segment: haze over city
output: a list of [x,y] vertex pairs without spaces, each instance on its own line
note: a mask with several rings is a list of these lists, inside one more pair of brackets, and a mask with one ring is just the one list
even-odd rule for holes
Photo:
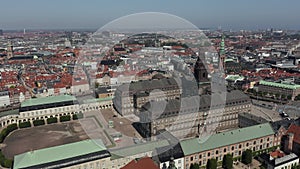
[[6,0],[1,2],[0,17],[0,168],[31,169],[166,169],[300,169],[300,43],[299,0],[187,0],[154,0],[150,1],[138,0],[119,1],[115,0]]
[[113,20],[126,15],[143,12],[160,12],[173,14],[186,19],[201,28],[217,28],[220,26],[224,29],[230,29],[234,30],[245,29],[249,30],[254,29],[264,29],[268,28],[287,29],[300,29],[300,25],[299,21],[300,12],[298,8],[300,4],[299,0],[289,0],[285,1],[279,0],[263,0],[265,1],[253,0],[249,1],[243,0],[232,0],[228,1],[210,0],[199,1],[199,0],[182,1],[178,0],[170,1],[161,0],[145,1],[136,0],[128,1],[120,1],[114,0],[110,1],[92,0],[87,1],[75,0],[63,0],[65,1],[53,0],[49,1],[45,0],[28,0],[24,1],[14,0],[6,0],[1,2],[0,21],[0,29],[74,29],[78,28],[91,29],[96,29]]

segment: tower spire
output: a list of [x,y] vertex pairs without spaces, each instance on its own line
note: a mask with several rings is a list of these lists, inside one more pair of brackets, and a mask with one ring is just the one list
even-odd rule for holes
[[220,54],[221,55],[225,55],[225,38],[223,34],[222,37],[220,45],[220,52],[219,50]]
[[221,39],[219,52],[220,62],[220,67],[221,65],[223,69],[225,72],[225,56],[226,58],[225,53],[225,39],[224,35],[222,35],[222,39]]

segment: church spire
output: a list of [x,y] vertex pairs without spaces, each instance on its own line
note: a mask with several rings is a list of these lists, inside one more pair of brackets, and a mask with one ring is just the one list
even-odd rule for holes
[[224,35],[222,35],[222,39],[221,39],[219,52],[220,62],[220,67],[221,65],[223,69],[225,72],[225,56],[226,58],[225,53],[225,39]]
[[220,54],[221,55],[225,55],[225,38],[223,34],[222,37],[220,45],[220,52],[219,50]]

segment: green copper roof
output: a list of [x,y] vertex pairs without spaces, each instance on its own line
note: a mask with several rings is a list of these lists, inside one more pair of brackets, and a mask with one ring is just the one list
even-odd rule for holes
[[69,144],[42,149],[29,152],[14,156],[14,167],[12,168],[23,168],[31,166],[53,162],[78,156],[84,155],[100,151],[106,150],[106,148],[101,140],[86,140],[82,141]]
[[35,98],[24,101],[21,105],[21,107],[33,106],[47,104],[63,102],[68,101],[75,101],[76,99],[76,97],[75,96],[65,95],[61,95],[57,96],[52,96],[40,98]]
[[243,80],[245,78],[243,76],[237,75],[228,75],[226,78],[226,80],[235,81],[239,80]]
[[270,82],[261,80],[259,83],[259,84],[263,85],[276,87],[295,90],[299,88],[300,88],[300,85],[286,84],[282,83]]
[[268,123],[264,123],[266,124],[262,124],[249,127],[245,128],[238,129],[222,133],[215,134],[211,136],[204,142],[203,143],[197,138],[181,141],[180,145],[181,144],[184,155],[189,155],[205,151],[214,149],[220,147],[222,147],[245,141],[254,139],[274,134],[274,132],[270,124]]
[[223,35],[222,38],[220,45],[220,55],[224,55],[225,53],[225,39]]
[[155,141],[147,143],[139,144],[135,144],[135,145],[123,148],[114,150],[110,150],[110,151],[112,155],[112,160],[124,157],[138,154],[147,152],[152,151],[156,148],[167,146],[169,145],[169,142],[166,140],[161,140],[159,141]]
[[0,117],[3,117],[13,115],[19,115],[19,109],[13,109],[15,110],[10,110],[2,112],[0,112]]

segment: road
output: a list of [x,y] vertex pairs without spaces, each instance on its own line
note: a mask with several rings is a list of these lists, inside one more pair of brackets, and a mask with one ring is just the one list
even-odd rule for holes
[[253,105],[252,106],[251,114],[261,117],[269,121],[274,121],[272,122],[277,121],[282,119],[282,118],[277,111],[261,107]]

